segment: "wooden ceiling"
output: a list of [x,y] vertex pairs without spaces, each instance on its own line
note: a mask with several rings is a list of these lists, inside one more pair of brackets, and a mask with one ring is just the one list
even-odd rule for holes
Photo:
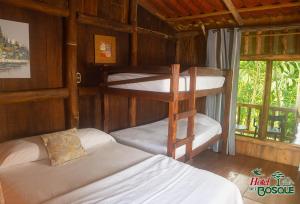
[[178,31],[206,29],[224,27],[230,27],[265,26],[299,23],[300,21],[300,0],[139,0],[139,4],[153,14],[172,25]]

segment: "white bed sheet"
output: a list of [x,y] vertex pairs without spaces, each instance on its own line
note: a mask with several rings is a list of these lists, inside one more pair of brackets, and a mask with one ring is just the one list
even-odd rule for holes
[[[120,143],[134,147],[155,154],[167,154],[168,123],[168,119],[164,119],[156,122],[144,125],[112,132],[110,134]],[[204,114],[197,113],[195,116],[195,138],[193,142],[193,149],[197,148],[208,141],[214,136],[222,133],[222,129],[220,123]],[[180,139],[186,137],[187,125],[187,119],[177,121],[177,138]],[[186,146],[184,145],[176,149],[176,158],[180,158],[181,156],[185,155],[186,150]]]
[[210,204],[243,204],[242,198],[238,188],[232,183],[222,177],[216,175],[209,172],[192,167],[162,155],[157,155],[116,174],[90,184],[66,194],[53,199],[45,204],[65,204],[70,203],[74,204],[91,203],[105,203],[109,204],[130,203],[152,203],[167,204],[171,203],[192,204],[197,204],[201,203]]
[[[128,89],[144,91],[163,92],[170,92],[170,79],[163,79],[165,80],[160,80],[143,82],[117,85],[109,86],[115,88]],[[204,90],[208,89],[219,88],[223,86],[225,79],[223,76],[197,76],[196,85],[196,90]],[[113,74],[108,76],[108,82],[123,80],[133,79],[152,76],[156,76],[152,74],[147,74],[125,73],[121,73],[119,74]],[[187,91],[189,90],[190,78],[189,76],[180,76],[179,81],[179,91]]]
[[151,154],[115,142],[111,142],[104,145],[97,146],[88,150],[88,155],[75,160],[61,166],[51,166],[48,159],[32,162],[10,167],[0,168],[0,183],[2,187],[3,195],[6,204],[36,204],[45,202],[48,200],[99,180],[132,166],[152,156]]

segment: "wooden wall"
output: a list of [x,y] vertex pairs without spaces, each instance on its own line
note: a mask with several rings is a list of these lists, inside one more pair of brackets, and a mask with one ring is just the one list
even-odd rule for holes
[[[62,46],[63,42],[62,21],[60,17],[54,17],[38,12],[18,8],[2,4],[0,4],[0,18],[5,19],[29,23],[30,41],[30,53],[31,75],[31,79],[0,79],[0,91],[11,91],[30,90],[54,88],[58,88],[63,87],[64,82],[62,72]],[[65,128],[65,117],[64,103],[63,99],[54,99],[52,100],[34,103],[28,103],[5,105],[0,105],[0,142],[5,140],[57,130],[61,130]]]
[[[79,41],[80,42],[78,49],[78,70],[82,75],[82,83],[79,85],[83,87],[90,86],[96,86],[100,81],[100,75],[99,71],[91,66],[90,65],[94,60],[94,53],[93,40],[94,34],[107,35],[115,36],[117,40],[117,65],[130,65],[130,34],[113,31],[99,28],[94,26],[80,25],[79,28]],[[138,34],[138,65],[168,65],[175,62],[175,41],[166,39],[156,36],[145,34]],[[129,123],[128,116],[128,99],[124,97],[110,96],[110,116],[111,114],[110,129],[113,130],[120,129],[128,127]],[[167,104],[155,101],[143,100],[138,100],[137,115],[137,123],[141,124],[160,119],[166,116]],[[157,18],[153,16],[141,7],[138,7],[138,26],[149,29],[172,34],[174,30]],[[80,127],[90,127],[94,125],[96,118],[94,108],[97,108],[93,97],[80,97]],[[111,6],[108,1],[98,1],[98,5],[101,4],[102,9],[98,9],[97,16],[124,23],[124,16],[119,13],[125,12],[122,7],[118,7],[112,10],[118,14],[114,15],[109,14],[105,8],[110,8]],[[82,12],[90,14],[92,11],[86,9]]]
[[237,136],[236,139],[236,153],[266,160],[281,163],[298,167],[300,163],[300,147],[297,145],[287,144],[278,142],[268,141],[264,141],[256,139],[239,136]]
[[300,29],[287,29],[289,30],[265,31],[243,32],[241,42],[241,60],[270,59],[272,60],[275,59],[289,60],[287,59],[294,60],[300,60],[300,39],[299,41]]
[[[31,79],[0,79],[0,92],[35,90],[67,87],[65,72],[66,56],[64,47],[65,33],[63,26],[66,19],[56,14],[54,16],[41,12],[39,8],[32,8],[19,2],[15,7],[0,2],[0,18],[30,23],[29,24],[30,29]],[[30,102],[5,105],[0,105],[0,142],[6,140],[66,129],[67,112],[65,99],[52,99],[38,102]],[[138,65],[169,65],[176,62],[176,50],[180,52],[179,63],[186,65],[204,65],[205,38],[200,35],[191,39],[183,38],[176,42],[176,38],[167,38],[163,35],[155,35],[146,33],[138,33]],[[97,26],[78,23],[77,68],[82,76],[82,82],[77,86],[82,87],[97,87],[100,81],[100,71],[90,65],[94,63],[94,34],[115,36],[117,40],[117,65],[128,65],[132,62],[130,58],[131,50],[131,34],[102,28]],[[121,1],[117,0],[75,0],[79,12],[86,15],[126,24],[130,23],[130,0]],[[93,96],[82,96],[79,100],[79,110],[80,114],[79,127],[94,127],[101,128],[101,112],[100,106],[101,98]],[[138,99],[137,116],[137,124],[143,124],[167,117],[167,103]],[[110,126],[112,130],[128,127],[128,98],[113,96],[110,105],[111,116]],[[175,31],[170,26],[151,14],[141,7],[138,7],[138,26],[174,36]],[[64,10],[59,12],[67,16],[68,0],[36,0],[37,4],[45,4]],[[181,46],[176,48],[179,41]]]
[[[206,54],[206,39],[203,33],[199,32],[199,33],[195,35],[196,34],[182,33],[177,35],[178,39],[176,43],[176,53],[175,60],[177,64],[178,62],[182,66],[186,68],[190,66],[205,66]],[[201,97],[203,98],[197,98],[196,104],[197,108],[197,111],[201,113],[205,113],[205,103],[206,97]],[[186,109],[187,105],[188,104],[184,101],[180,103],[180,109],[181,111]]]

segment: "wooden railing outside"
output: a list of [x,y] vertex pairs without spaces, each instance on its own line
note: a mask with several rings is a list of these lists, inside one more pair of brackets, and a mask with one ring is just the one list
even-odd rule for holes
[[[241,135],[260,138],[267,138],[267,135],[259,135],[257,129],[260,123],[259,123],[261,116],[263,105],[238,103],[237,106],[236,134]],[[270,106],[269,113],[269,117],[276,116],[281,116],[285,122],[288,121],[289,114],[292,113],[297,117],[297,109],[295,108],[279,107]],[[263,124],[267,125],[272,128],[274,127],[274,121],[269,121]],[[283,135],[280,139],[280,140],[284,139],[284,136],[286,136],[286,131],[284,128],[282,131],[281,129]],[[245,117],[241,118],[242,117],[241,112],[242,114],[243,109],[246,109],[246,120]],[[267,132],[267,134],[271,134],[269,133]]]

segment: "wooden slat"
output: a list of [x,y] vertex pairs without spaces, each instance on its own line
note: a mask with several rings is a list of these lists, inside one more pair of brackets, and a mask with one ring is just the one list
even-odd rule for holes
[[176,38],[180,38],[191,37],[195,37],[201,34],[200,33],[199,31],[184,31],[182,32],[177,32],[175,35]]
[[267,122],[269,118],[270,97],[272,81],[272,61],[267,61],[266,73],[265,80],[265,88],[264,93],[263,104],[262,113],[260,117],[259,130],[259,137],[262,138],[266,138],[267,134],[268,122]]
[[243,20],[240,15],[238,11],[233,4],[231,0],[222,0],[223,2],[229,10],[238,24],[241,26],[244,24]]
[[30,102],[37,102],[39,101],[52,99],[59,98],[66,98],[69,96],[68,89],[66,88],[61,88],[57,89],[48,89],[36,90],[24,91],[4,92],[0,92],[0,105],[9,104],[19,103]]
[[84,14],[78,14],[78,22],[82,24],[85,24],[99,27],[116,31],[121,32],[131,33],[132,31],[132,26],[127,24],[122,23],[115,21],[93,16],[89,16]]
[[[290,2],[292,3],[273,4],[264,6],[260,6],[249,8],[243,8],[237,9],[238,14],[239,13],[243,13],[259,11],[276,9],[280,9],[287,8],[296,7],[300,6],[300,2]],[[229,11],[218,11],[216,12],[211,12],[203,14],[187,16],[172,18],[167,18],[166,20],[169,22],[174,22],[178,21],[191,20],[205,18],[209,17],[216,16],[226,15],[232,13]]]
[[197,76],[222,76],[226,75],[227,70],[226,72],[226,70],[222,70],[218,68],[202,67],[197,67]]
[[[197,79],[196,81],[197,73],[197,69],[194,67],[193,67],[189,69],[190,79],[189,96],[190,94],[188,101],[188,109],[193,111],[196,107],[196,85]],[[190,140],[191,141],[187,144],[186,151],[186,159],[188,162],[191,158],[192,156],[192,149],[195,132],[194,128],[195,124],[195,114],[191,115],[189,115],[188,119],[187,132],[187,136]]]
[[156,74],[170,74],[171,72],[171,70],[169,66],[129,66],[109,66],[97,65],[96,63],[95,67],[100,69],[101,71],[106,72],[109,74],[114,73],[139,73]]
[[168,133],[167,152],[168,156],[175,158],[176,147],[175,149],[175,147],[177,130],[177,122],[178,121],[174,120],[174,115],[178,113],[178,95],[179,81],[179,77],[180,65],[178,64],[173,64],[171,67],[172,71],[172,75],[170,85],[170,93],[173,94],[173,100],[169,104],[169,109],[168,116],[169,120],[168,129]]
[[138,52],[137,54],[138,46],[138,42],[137,25],[137,0],[131,0],[130,3],[130,16],[132,29],[131,36],[131,65],[136,66],[137,66],[138,62]]
[[165,21],[166,18],[162,15],[160,13],[157,9],[158,8],[156,8],[146,0],[139,0],[138,3],[138,4],[144,8],[152,14],[162,20]]
[[66,32],[65,48],[66,56],[66,70],[67,86],[69,90],[69,96],[67,110],[67,126],[70,128],[79,127],[79,113],[78,96],[77,77],[76,79],[77,67],[77,23],[76,19],[77,9],[76,1],[69,1],[69,7],[70,15],[66,20],[64,25]]
[[136,126],[136,122],[138,121],[136,121],[137,107],[137,98],[135,97],[130,97],[129,100],[129,117],[130,127],[134,127]]
[[134,90],[123,89],[113,88],[100,88],[100,92],[110,95],[116,95],[130,97],[135,97],[147,99],[152,99],[158,101],[168,102],[173,100],[173,95],[169,93],[157,92],[144,91]]
[[287,61],[295,61],[300,60],[300,56],[299,54],[295,54],[277,55],[271,55],[267,54],[269,55],[243,55],[241,56],[241,60],[248,61],[248,60],[253,61],[266,60],[270,60]]
[[[286,24],[278,25],[279,24],[269,26],[267,25],[253,26],[249,26],[240,28],[242,32],[248,32],[263,31],[273,31],[287,29],[298,29],[300,28],[300,24],[298,23],[290,23]],[[269,32],[268,36],[277,35],[279,34],[270,34]]]
[[104,94],[103,97],[103,127],[104,131],[108,133],[109,131],[109,125],[110,121],[109,112],[110,108],[109,103],[109,96],[108,94]]
[[191,139],[190,137],[186,137],[183,139],[176,139],[175,147],[177,148],[183,145],[185,145],[189,143]]
[[208,149],[208,147],[216,143],[216,142],[220,140],[221,136],[222,135],[216,135],[210,139],[205,143],[198,147],[192,151],[192,155],[191,156],[192,158],[196,156],[200,153]]
[[46,13],[50,15],[66,17],[70,16],[69,15],[69,10],[66,8],[61,8],[49,5],[49,4],[32,0],[0,0],[1,3],[9,4],[17,7],[22,8],[29,9],[41,12]]
[[139,78],[124,80],[114,81],[108,82],[104,85],[109,86],[124,84],[138,83],[141,82],[154,81],[166,79],[170,79],[170,75],[167,75],[163,74],[165,75],[161,75],[146,77]]
[[95,96],[99,94],[99,88],[97,87],[80,87],[79,90],[79,96]]
[[[101,129],[102,125],[101,116],[101,98],[100,94],[99,94],[95,95],[95,108],[94,112],[95,114],[94,127],[98,129]],[[98,93],[98,89],[97,88],[97,93]]]
[[[224,91],[224,89],[222,86],[221,88],[209,89],[202,90],[196,91],[196,98],[205,97],[205,96],[214,95],[221,93],[225,92]],[[189,93],[187,92],[180,92],[179,95],[179,100],[185,100],[189,98]]]
[[194,116],[197,112],[197,110],[193,109],[195,110],[190,110],[188,111],[175,114],[175,120],[179,120],[187,118],[191,116]]
[[162,32],[151,30],[146,28],[138,27],[137,26],[137,30],[139,34],[148,34],[159,37],[166,39],[172,39],[173,37],[173,36]]

